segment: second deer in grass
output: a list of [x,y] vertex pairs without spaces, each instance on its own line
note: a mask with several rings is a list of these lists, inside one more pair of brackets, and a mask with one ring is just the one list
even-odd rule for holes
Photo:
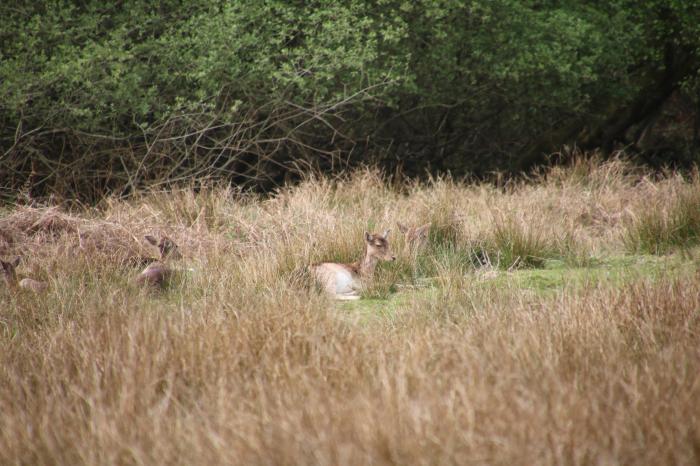
[[23,278],[22,280],[18,280],[16,272],[16,268],[19,264],[21,257],[17,257],[13,260],[8,262],[0,260],[0,265],[2,268],[3,277],[9,289],[15,289],[19,288],[26,289],[36,292],[44,292],[48,287],[47,283],[29,278]]
[[400,231],[404,236],[405,241],[404,242],[406,246],[411,253],[415,254],[424,248],[428,242],[428,235],[431,223],[428,223],[418,227],[409,227],[399,222],[397,225]]
[[136,283],[158,286],[163,285],[170,277],[173,272],[167,262],[171,259],[179,259],[181,255],[176,244],[169,238],[164,236],[159,240],[150,235],[143,236],[147,242],[158,248],[161,257],[149,264],[136,278]]
[[312,265],[310,269],[314,277],[328,293],[338,300],[354,300],[360,298],[359,292],[361,288],[363,280],[370,280],[379,261],[392,261],[396,258],[391,252],[387,238],[390,230],[386,230],[383,234],[371,234],[366,231],[364,235],[365,243],[365,254],[359,261],[350,264],[329,262]]

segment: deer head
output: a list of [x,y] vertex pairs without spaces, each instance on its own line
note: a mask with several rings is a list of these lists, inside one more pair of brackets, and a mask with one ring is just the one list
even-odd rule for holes
[[405,243],[408,247],[415,251],[421,249],[427,245],[428,239],[428,235],[431,223],[428,223],[418,227],[410,227],[399,222],[397,224],[400,232],[404,235]]
[[11,261],[4,261],[0,260],[0,265],[2,269],[3,278],[8,285],[9,286],[16,286],[17,282],[16,268],[20,262],[20,258],[17,257]]
[[391,252],[387,238],[390,230],[385,230],[381,235],[376,233],[372,234],[365,232],[366,252],[366,256],[372,258],[385,261],[392,261],[397,258]]
[[167,258],[178,259],[182,257],[180,253],[177,245],[169,238],[165,236],[161,237],[159,242],[154,236],[148,235],[143,236],[147,242],[159,249],[160,255],[160,259],[164,260]]

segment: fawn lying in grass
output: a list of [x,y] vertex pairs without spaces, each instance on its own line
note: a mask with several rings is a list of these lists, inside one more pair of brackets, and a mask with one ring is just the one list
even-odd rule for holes
[[344,300],[360,299],[359,291],[363,281],[371,280],[378,261],[393,261],[396,257],[391,253],[387,237],[390,230],[386,230],[383,234],[371,234],[366,231],[364,235],[365,243],[365,252],[363,258],[356,262],[351,264],[327,262],[313,265],[309,268],[315,278],[327,292],[337,299]]
[[2,268],[3,277],[7,285],[11,289],[15,289],[19,288],[31,290],[35,292],[40,292],[45,291],[48,287],[47,283],[29,278],[24,278],[18,281],[16,269],[20,261],[20,257],[17,257],[13,260],[8,262],[0,260],[0,264]]
[[145,240],[152,245],[158,248],[160,254],[160,258],[153,261],[137,276],[135,280],[137,284],[144,284],[157,286],[161,286],[169,279],[172,274],[172,270],[168,263],[169,259],[180,259],[181,255],[176,244],[172,240],[167,237],[163,236],[159,241],[154,237],[150,235],[145,235]]

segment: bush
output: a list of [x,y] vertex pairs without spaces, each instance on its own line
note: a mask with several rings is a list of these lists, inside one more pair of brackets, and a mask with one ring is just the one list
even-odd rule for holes
[[144,1],[136,0],[106,4],[93,0],[77,3],[54,0],[42,2],[24,1],[3,9],[0,20],[0,137],[3,187],[15,190],[27,182],[35,195],[51,191],[96,198],[106,191],[129,192],[140,186],[219,176],[265,188],[277,186],[308,170],[338,170],[353,164],[380,162],[391,167],[398,164],[407,174],[422,174],[427,170],[452,170],[454,174],[522,166],[573,138],[592,146],[624,141],[627,130],[642,124],[669,98],[666,83],[694,96],[700,17],[695,7],[671,0],[657,0],[639,8],[636,2],[540,4],[510,0],[483,0],[295,2]]

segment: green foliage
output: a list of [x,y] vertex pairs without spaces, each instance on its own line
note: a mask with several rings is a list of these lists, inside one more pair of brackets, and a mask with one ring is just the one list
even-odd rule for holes
[[246,5],[217,2],[158,2],[129,1],[119,5],[105,5],[101,2],[89,2],[81,7],[65,2],[28,3],[13,9],[4,24],[2,78],[3,110],[27,117],[43,115],[45,124],[119,135],[125,135],[183,111],[202,110],[218,111],[234,119],[242,105],[261,104],[273,99],[289,99],[316,104],[337,100],[352,92],[399,77],[393,60],[380,60],[379,43],[397,41],[401,36],[379,37],[372,18],[356,15],[363,4],[290,6],[285,1]]
[[45,190],[60,190],[65,182],[77,189],[130,188],[152,181],[193,177],[242,175],[235,179],[269,186],[285,181],[291,167],[336,168],[338,156],[357,162],[402,160],[408,174],[431,168],[460,172],[507,166],[525,155],[550,148],[578,137],[593,143],[600,140],[599,129],[665,77],[658,74],[673,68],[672,81],[692,93],[697,81],[700,14],[696,3],[677,0],[596,2],[592,3],[509,0],[449,0],[408,2],[403,0],[284,2],[166,1],[154,3],[141,0],[115,2],[24,1],[0,8],[0,138],[10,188],[41,180]]

